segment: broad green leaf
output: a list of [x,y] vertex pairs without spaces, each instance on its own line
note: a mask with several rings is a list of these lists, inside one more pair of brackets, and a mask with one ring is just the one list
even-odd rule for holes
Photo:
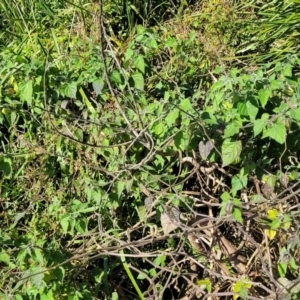
[[272,94],[271,89],[260,89],[258,93],[258,97],[263,108],[265,108],[265,106],[267,103],[271,95]]
[[20,86],[20,99],[22,102],[26,102],[30,107],[32,105],[33,89],[33,82],[31,79],[24,84]]
[[0,160],[0,170],[2,173],[3,171],[2,176],[4,175],[4,177],[9,178],[11,177],[12,171],[12,162],[10,158],[3,158],[1,159]]
[[161,137],[164,135],[165,131],[165,127],[163,123],[161,122],[157,124],[156,124],[153,129],[154,132],[156,136]]
[[132,48],[128,48],[125,52],[125,62],[126,62],[133,56],[134,52]]
[[38,290],[40,288],[43,282],[44,275],[46,275],[42,271],[46,270],[45,269],[41,267],[37,267],[31,270],[31,274],[38,273],[39,273],[39,274],[31,276],[30,278],[32,282]]
[[177,40],[173,37],[169,37],[166,42],[165,47],[165,48],[169,47],[173,47],[177,45]]
[[132,78],[135,84],[135,88],[143,91],[144,89],[144,78],[142,74],[142,73],[137,72],[132,75]]
[[223,194],[222,192],[221,198],[223,202],[227,202],[231,200],[231,197],[229,193],[228,192],[224,192]]
[[237,191],[242,189],[247,186],[248,179],[247,176],[242,176],[239,174],[234,176],[233,176],[231,180],[232,189],[233,189]]
[[281,262],[277,265],[279,266],[277,267],[280,277],[285,277],[287,270],[287,264],[283,262]]
[[63,217],[60,222],[61,225],[63,230],[65,233],[68,232],[69,224],[70,216],[68,215],[64,217]]
[[166,121],[166,125],[167,123],[168,127],[170,127],[176,124],[177,120],[179,116],[179,110],[176,108],[175,108],[171,110],[168,114],[165,119]]
[[77,87],[77,83],[75,82],[71,82],[73,83],[69,83],[65,88],[64,91],[66,96],[73,99],[76,99]]
[[247,109],[249,117],[250,117],[250,120],[255,120],[256,117],[259,110],[257,106],[254,105],[251,101],[247,101],[246,104]]
[[222,147],[222,153],[223,167],[229,165],[241,157],[240,156],[242,150],[242,146],[241,141],[237,141],[231,142],[231,141],[227,139],[223,142]]
[[183,110],[187,112],[192,111],[193,109],[193,108],[191,104],[189,99],[187,98],[185,99],[183,99],[180,104],[179,107]]
[[125,182],[123,181],[118,181],[117,186],[118,199],[119,198],[120,198],[123,191],[125,187]]
[[293,109],[290,114],[291,114],[291,116],[294,120],[299,121],[300,121],[300,106],[299,108]]
[[243,223],[242,212],[240,208],[235,207],[233,210],[232,215],[234,219],[240,223]]
[[239,133],[239,129],[241,129],[234,123],[227,125],[224,132],[224,136],[225,138],[232,137],[234,135]]
[[183,151],[185,149],[186,145],[186,140],[184,138],[183,132],[181,131],[179,132],[175,135],[173,139],[174,139],[174,144],[177,149]]
[[135,61],[134,64],[138,70],[144,74],[145,74],[145,62],[143,56],[139,55]]
[[265,129],[264,136],[265,137],[269,137],[281,144],[282,144],[285,142],[286,138],[286,127],[281,123],[277,122],[270,127]]
[[38,248],[34,248],[34,250],[35,256],[39,264],[43,264],[44,260],[44,258],[40,249]]
[[151,48],[158,49],[158,46],[156,41],[155,38],[151,38],[148,44]]
[[122,83],[122,79],[120,74],[117,70],[113,70],[111,74],[111,80],[115,83],[119,84]]
[[262,115],[261,119],[257,120],[256,119],[253,123],[254,125],[253,129],[254,133],[254,137],[255,137],[262,132],[266,125],[267,125],[267,120],[268,122],[269,115],[265,113],[265,114]]
[[10,264],[10,257],[3,249],[2,252],[0,254],[0,261],[4,262],[5,263],[8,265]]

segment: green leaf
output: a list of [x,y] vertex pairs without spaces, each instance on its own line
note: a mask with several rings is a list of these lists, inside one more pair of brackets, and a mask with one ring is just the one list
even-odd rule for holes
[[182,151],[184,150],[186,145],[186,140],[185,142],[184,136],[182,131],[178,132],[174,137],[174,144],[176,148]]
[[242,189],[247,186],[247,182],[248,180],[247,176],[242,176],[239,174],[232,177],[231,182],[232,188],[237,191]]
[[158,49],[158,46],[156,41],[155,38],[151,38],[148,44],[151,48]]
[[183,99],[180,104],[179,107],[183,110],[187,112],[192,111],[193,109],[193,108],[191,104],[189,99],[187,98],[185,99]]
[[43,282],[44,275],[45,275],[43,271],[45,270],[45,269],[41,267],[37,267],[31,270],[31,274],[38,273],[40,274],[33,275],[31,276],[31,280],[34,285],[38,290],[41,286]]
[[253,129],[254,133],[254,137],[255,137],[262,132],[262,131],[265,127],[267,123],[269,116],[268,114],[264,113],[261,118],[262,119],[256,120],[253,122],[254,126]]
[[156,136],[160,137],[164,137],[163,136],[165,132],[165,127],[163,123],[161,122],[157,124],[156,124],[153,129],[154,132]]
[[296,109],[293,109],[291,112],[291,116],[294,120],[299,121],[300,121],[300,107]]
[[40,249],[36,248],[34,250],[35,256],[39,264],[43,264],[44,260],[44,258]]
[[115,83],[120,84],[122,83],[122,79],[120,74],[117,70],[113,70],[111,74],[111,80]]
[[75,82],[71,82],[73,83],[69,83],[64,90],[66,96],[73,99],[76,99],[77,87],[77,83]]
[[228,192],[224,192],[221,196],[222,201],[225,203],[231,200],[231,197],[229,193]]
[[113,292],[111,298],[113,300],[119,300],[118,293],[117,292]]
[[176,108],[175,108],[171,110],[168,114],[165,119],[166,120],[166,124],[167,124],[169,128],[175,124],[176,124],[177,120],[177,119],[179,116],[179,110]]
[[[12,162],[10,158],[3,158],[1,159],[0,160],[0,172],[5,175],[4,176],[6,178],[10,178],[12,173]],[[0,174],[0,176],[3,176],[3,175]]]
[[247,101],[246,104],[247,109],[248,113],[249,116],[251,120],[255,120],[256,117],[259,110],[257,106],[254,105],[251,101]]
[[272,91],[270,89],[266,90],[264,89],[260,89],[258,93],[258,97],[263,108],[264,108],[268,101],[272,93]]
[[240,223],[243,223],[242,213],[241,209],[240,209],[236,207],[235,207],[232,213],[233,218]]
[[70,216],[68,215],[64,217],[63,217],[60,222],[61,225],[64,232],[65,233],[69,232],[68,231],[69,225]]
[[223,142],[222,147],[222,153],[223,167],[229,165],[240,158],[242,147],[241,141],[236,141],[232,142],[228,139],[227,139]]
[[145,74],[145,62],[143,56],[139,55],[135,61],[134,64],[138,70],[144,74]]
[[120,198],[123,191],[125,187],[125,182],[123,181],[118,181],[117,186],[118,199],[119,198]]
[[278,267],[277,267],[280,277],[285,277],[287,270],[287,264],[282,262],[281,261],[278,265]]
[[286,138],[286,128],[283,123],[277,122],[270,127],[266,129],[264,133],[264,137],[269,137],[281,144],[282,144],[285,142]]
[[232,124],[227,125],[225,130],[224,133],[224,137],[227,138],[239,133],[239,129],[240,129],[237,125],[236,127],[236,123],[232,123]]
[[125,53],[125,62],[126,62],[133,56],[134,52],[132,48],[128,48]]
[[20,100],[23,102],[28,102],[26,103],[30,106],[32,105],[33,87],[33,82],[31,79],[24,84],[20,86]]
[[2,252],[0,254],[0,261],[1,261],[7,264],[8,266],[10,263],[10,257],[7,253],[2,250]]
[[132,75],[132,78],[135,84],[135,88],[143,91],[144,89],[144,78],[142,74],[138,72],[137,72]]

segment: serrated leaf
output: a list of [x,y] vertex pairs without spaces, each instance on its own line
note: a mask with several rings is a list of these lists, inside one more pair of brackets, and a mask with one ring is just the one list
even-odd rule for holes
[[2,252],[0,254],[0,261],[1,261],[7,264],[8,266],[10,263],[10,257],[6,252],[2,250]]
[[125,62],[126,62],[133,56],[134,52],[132,48],[127,48],[126,52],[125,50],[125,56],[124,54],[125,58]]
[[31,274],[38,273],[40,273],[36,275],[32,275],[30,279],[37,289],[39,289],[41,286],[43,282],[43,279],[45,275],[43,271],[45,270],[45,269],[41,267],[38,267],[31,270]]
[[246,104],[248,112],[250,119],[251,120],[255,120],[256,117],[259,110],[258,107],[254,105],[254,104],[249,101],[247,101]]
[[235,207],[232,213],[233,218],[237,221],[242,224],[243,222],[242,213],[241,209],[237,208],[238,207]]
[[231,180],[232,189],[234,189],[236,191],[240,190],[247,186],[247,182],[248,180],[247,176],[242,176],[238,174],[238,175],[233,176]]
[[236,141],[232,142],[228,140],[225,140],[222,145],[222,153],[223,167],[229,165],[238,159],[240,159],[240,155],[242,150],[242,146],[241,141]]
[[270,89],[269,90],[261,89],[258,93],[258,97],[263,108],[265,108],[265,106],[267,103],[272,93]]
[[26,103],[30,106],[32,105],[33,89],[33,82],[31,79],[24,84],[20,86],[20,100],[23,102],[28,102]]
[[65,88],[64,91],[66,96],[73,99],[76,99],[77,87],[77,83],[75,82],[71,82],[73,83],[69,83]]
[[171,110],[168,114],[165,119],[168,126],[169,127],[173,126],[177,121],[178,116],[179,118],[179,111],[176,107],[175,109]]
[[144,78],[142,74],[138,72],[132,75],[132,79],[133,79],[135,86],[135,88],[143,91],[144,89]]
[[277,267],[280,277],[285,277],[287,269],[287,264],[282,262],[281,261],[278,265],[278,267]]
[[122,83],[122,79],[120,74],[117,70],[113,70],[111,74],[111,80],[114,82],[118,84]]
[[12,171],[12,166],[11,168],[12,162],[10,158],[5,158],[5,157],[1,159],[0,160],[0,171],[3,172],[2,177],[4,173],[4,177],[9,178],[11,177]]
[[154,133],[159,137],[163,136],[163,135],[165,132],[165,127],[163,123],[161,122],[157,124],[156,124],[153,129]]
[[255,137],[262,132],[265,127],[267,123],[266,121],[260,120],[255,120],[253,123],[254,127],[253,125],[254,138]]
[[118,199],[119,198],[120,198],[121,195],[125,187],[125,182],[123,181],[118,181],[117,186]]
[[193,109],[193,108],[189,99],[186,98],[186,99],[181,100],[181,102],[179,106],[182,110],[186,111],[186,112],[194,110]]
[[239,133],[239,128],[240,127],[236,126],[236,124],[230,124],[227,126],[226,127],[224,131],[224,137],[227,138],[231,137],[236,134]]
[[34,249],[35,257],[36,257],[39,264],[42,264],[44,260],[41,250],[37,248]]
[[143,56],[139,55],[135,61],[134,64],[138,70],[144,74],[145,74],[145,62]]
[[173,37],[169,37],[166,42],[165,46],[164,46],[165,48],[169,47],[173,47],[177,45],[177,40]]
[[68,216],[66,216],[62,218],[60,222],[61,225],[64,232],[64,233],[68,232],[69,222],[70,217]]
[[156,41],[153,37],[152,40],[151,38],[148,44],[151,48],[158,49],[158,46]]
[[300,106],[299,108],[293,109],[291,112],[291,116],[294,120],[299,121],[300,121]]
[[277,122],[270,127],[265,130],[264,137],[269,137],[281,144],[282,144],[285,142],[286,138],[286,127],[281,123]]

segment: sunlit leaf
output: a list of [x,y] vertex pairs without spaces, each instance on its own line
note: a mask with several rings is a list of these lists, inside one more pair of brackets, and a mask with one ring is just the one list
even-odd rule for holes
[[223,167],[229,165],[235,161],[235,160],[240,158],[240,155],[242,150],[242,146],[241,141],[237,141],[231,142],[231,141],[227,139],[223,142],[222,147],[222,153]]

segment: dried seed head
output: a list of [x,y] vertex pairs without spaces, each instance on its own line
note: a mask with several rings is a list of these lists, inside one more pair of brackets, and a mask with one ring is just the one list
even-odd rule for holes
[[266,198],[266,199],[270,199],[272,197],[274,190],[272,186],[267,183],[266,183],[262,186],[261,190],[263,194]]
[[225,211],[227,215],[232,214],[234,207],[234,203],[232,202],[228,202],[225,207]]

